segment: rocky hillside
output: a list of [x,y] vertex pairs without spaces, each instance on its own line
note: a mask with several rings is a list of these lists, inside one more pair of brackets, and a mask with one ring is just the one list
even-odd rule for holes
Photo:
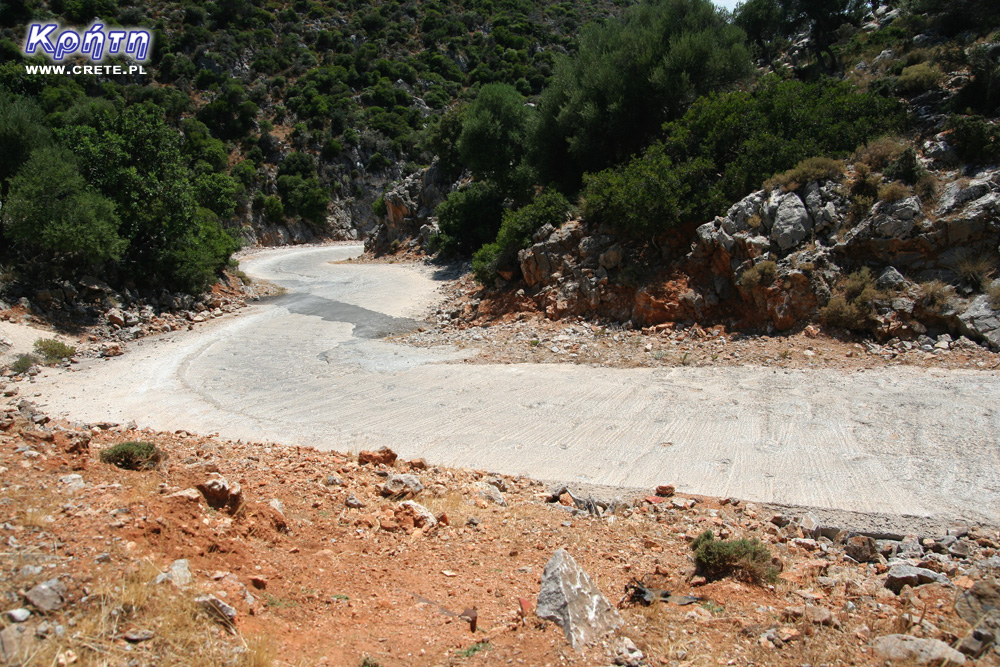
[[0,410],[0,527],[5,545],[0,572],[0,664],[273,665],[462,665],[466,664],[685,665],[698,661],[725,664],[944,664],[997,665],[999,534],[996,526],[952,526],[911,519],[779,510],[741,501],[693,496],[669,485],[637,492],[574,488],[398,460],[389,449],[355,455],[132,429],[129,425],[52,422],[28,401],[14,398]]
[[[483,287],[466,319],[482,321],[516,310],[538,311],[553,319],[582,316],[645,328],[670,323],[784,332],[810,324],[872,336],[896,349],[912,346],[928,351],[964,336],[997,350],[1000,345],[1000,227],[1000,179],[995,98],[982,89],[1000,76],[993,24],[956,33],[960,8],[943,9],[932,3],[911,3],[897,7],[882,6],[852,27],[845,14],[843,29],[823,56],[814,23],[777,51],[762,50],[762,70],[809,79],[832,55],[841,72],[816,84],[762,77],[753,91],[701,97],[639,157],[586,178],[577,208],[567,207],[569,221],[522,226],[519,237],[507,236],[508,213],[494,242],[477,251],[473,266]],[[366,247],[377,253],[418,246],[435,236],[430,207],[412,179],[406,189],[390,193],[396,207]],[[768,3],[760,0],[738,10],[735,21],[753,35],[750,12]],[[441,199],[439,187],[428,201]]]

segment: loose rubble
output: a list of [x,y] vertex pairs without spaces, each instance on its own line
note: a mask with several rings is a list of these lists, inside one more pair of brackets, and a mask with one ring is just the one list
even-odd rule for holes
[[[1000,534],[996,526],[972,525],[916,529],[901,518],[897,528],[836,524],[820,511],[772,511],[750,502],[697,496],[669,482],[638,491],[581,488],[400,459],[385,449],[377,463],[348,454],[135,429],[131,424],[72,424],[49,419],[27,400],[0,407],[0,456],[0,589],[3,601],[0,660],[13,665],[33,654],[49,665],[74,658],[84,664],[128,651],[141,664],[171,664],[180,636],[219,664],[232,663],[266,647],[293,664],[359,665],[366,656],[382,665],[456,665],[474,652],[484,664],[655,665],[719,664],[784,666],[830,664],[881,665],[887,660],[950,660],[952,664],[998,664]],[[727,576],[710,582],[696,576],[689,542],[707,529],[721,539],[759,539],[784,568],[775,585],[752,585]],[[156,470],[131,471],[98,462],[101,449],[128,440],[149,441],[169,454]],[[383,495],[389,480],[410,477],[397,494]],[[488,499],[499,493],[506,505]]]

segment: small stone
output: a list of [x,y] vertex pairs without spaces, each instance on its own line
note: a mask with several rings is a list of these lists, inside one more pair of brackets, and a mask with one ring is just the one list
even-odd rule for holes
[[907,585],[914,587],[925,584],[937,582],[947,586],[952,586],[951,582],[945,575],[934,572],[928,569],[903,564],[894,566],[890,569],[885,583],[885,587],[899,594],[903,587]]
[[399,497],[406,496],[414,497],[422,491],[424,487],[420,481],[416,476],[409,474],[394,474],[389,477],[381,490],[382,496],[395,496]]
[[491,503],[505,507],[507,506],[506,500],[500,491],[494,486],[485,482],[476,482],[474,485],[478,496]]
[[845,547],[845,554],[859,563],[865,563],[878,561],[879,557],[878,545],[874,539],[866,536],[858,536],[849,538]]
[[325,478],[324,483],[327,486],[343,486],[343,481],[335,475],[331,474]]
[[371,464],[375,465],[382,464],[388,466],[392,466],[398,457],[396,453],[388,447],[383,447],[376,452],[366,451],[360,451],[357,462],[361,465]]
[[132,629],[123,634],[123,638],[130,643],[139,643],[151,640],[156,636],[151,630],[140,630]]
[[232,627],[237,617],[237,610],[213,595],[203,595],[195,598],[193,602],[205,611],[215,620],[228,627]]
[[280,500],[276,499],[271,499],[269,502],[269,506],[284,518],[284,505]]
[[641,667],[646,664],[644,658],[643,652],[636,646],[632,640],[627,637],[622,637],[614,644],[614,664],[624,667]]
[[176,498],[198,503],[202,500],[202,494],[195,488],[189,488],[168,495],[167,498]]
[[193,576],[189,567],[189,563],[187,559],[178,559],[172,563],[166,575],[167,579],[177,586],[182,587],[191,583]]
[[66,589],[60,584],[53,585],[53,581],[37,585],[30,590],[24,595],[28,602],[41,611],[50,612],[61,609],[64,601],[62,592],[59,588]]
[[357,499],[355,495],[349,494],[345,500],[345,505],[349,508],[355,509],[359,509],[365,507],[363,503]]
[[672,485],[661,485],[656,487],[655,491],[655,495],[661,497],[669,497],[674,495],[675,491],[675,487]]
[[6,615],[11,622],[16,623],[22,623],[30,619],[31,613],[28,609],[22,608],[18,608],[7,611]]
[[268,581],[266,578],[259,576],[253,576],[250,580],[252,585],[259,590],[265,590],[267,587]]
[[575,650],[620,626],[624,620],[609,603],[587,574],[565,549],[558,549],[546,565],[537,602],[537,613],[540,618],[553,621],[562,628],[567,639]]
[[878,637],[873,643],[874,651],[881,657],[891,661],[909,661],[922,665],[941,665],[945,664],[964,665],[966,661],[965,656],[941,641],[934,639],[925,639],[899,634]]

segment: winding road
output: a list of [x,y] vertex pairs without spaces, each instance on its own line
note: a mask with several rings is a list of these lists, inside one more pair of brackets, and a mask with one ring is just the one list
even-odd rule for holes
[[219,434],[225,438],[307,445],[346,452],[389,445],[404,458],[423,457],[432,463],[559,480],[632,487],[672,483],[682,492],[833,509],[998,523],[1000,517],[1000,376],[994,372],[927,370],[903,367],[863,372],[827,370],[789,371],[757,367],[721,368],[606,369],[566,364],[485,365],[457,363],[471,352],[444,347],[424,350],[380,340],[385,333],[405,330],[435,301],[438,282],[425,271],[407,266],[337,263],[361,252],[360,245],[268,250],[240,263],[245,272],[285,287],[289,292],[195,329],[134,342],[124,357],[83,362],[76,373],[47,371],[34,384],[49,412],[89,421],[135,421],[141,426]]

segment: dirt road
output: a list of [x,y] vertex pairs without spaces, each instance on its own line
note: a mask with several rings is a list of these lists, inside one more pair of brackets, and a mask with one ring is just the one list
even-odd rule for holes
[[733,368],[611,369],[557,364],[481,365],[454,363],[469,352],[446,348],[418,349],[379,341],[382,334],[404,330],[433,303],[438,282],[425,272],[404,266],[337,264],[360,250],[357,246],[272,250],[241,262],[244,271],[286,287],[290,293],[195,330],[131,344],[125,357],[87,362],[74,374],[47,372],[35,385],[49,411],[87,420],[135,421],[141,426],[218,433],[228,438],[314,445],[323,449],[354,450],[389,445],[405,458],[425,457],[429,462],[551,479],[636,487],[672,482],[682,492],[866,512],[886,512],[949,519],[1000,521],[1000,378],[996,372],[925,370],[905,367],[853,373],[832,370],[786,371],[755,367]]

